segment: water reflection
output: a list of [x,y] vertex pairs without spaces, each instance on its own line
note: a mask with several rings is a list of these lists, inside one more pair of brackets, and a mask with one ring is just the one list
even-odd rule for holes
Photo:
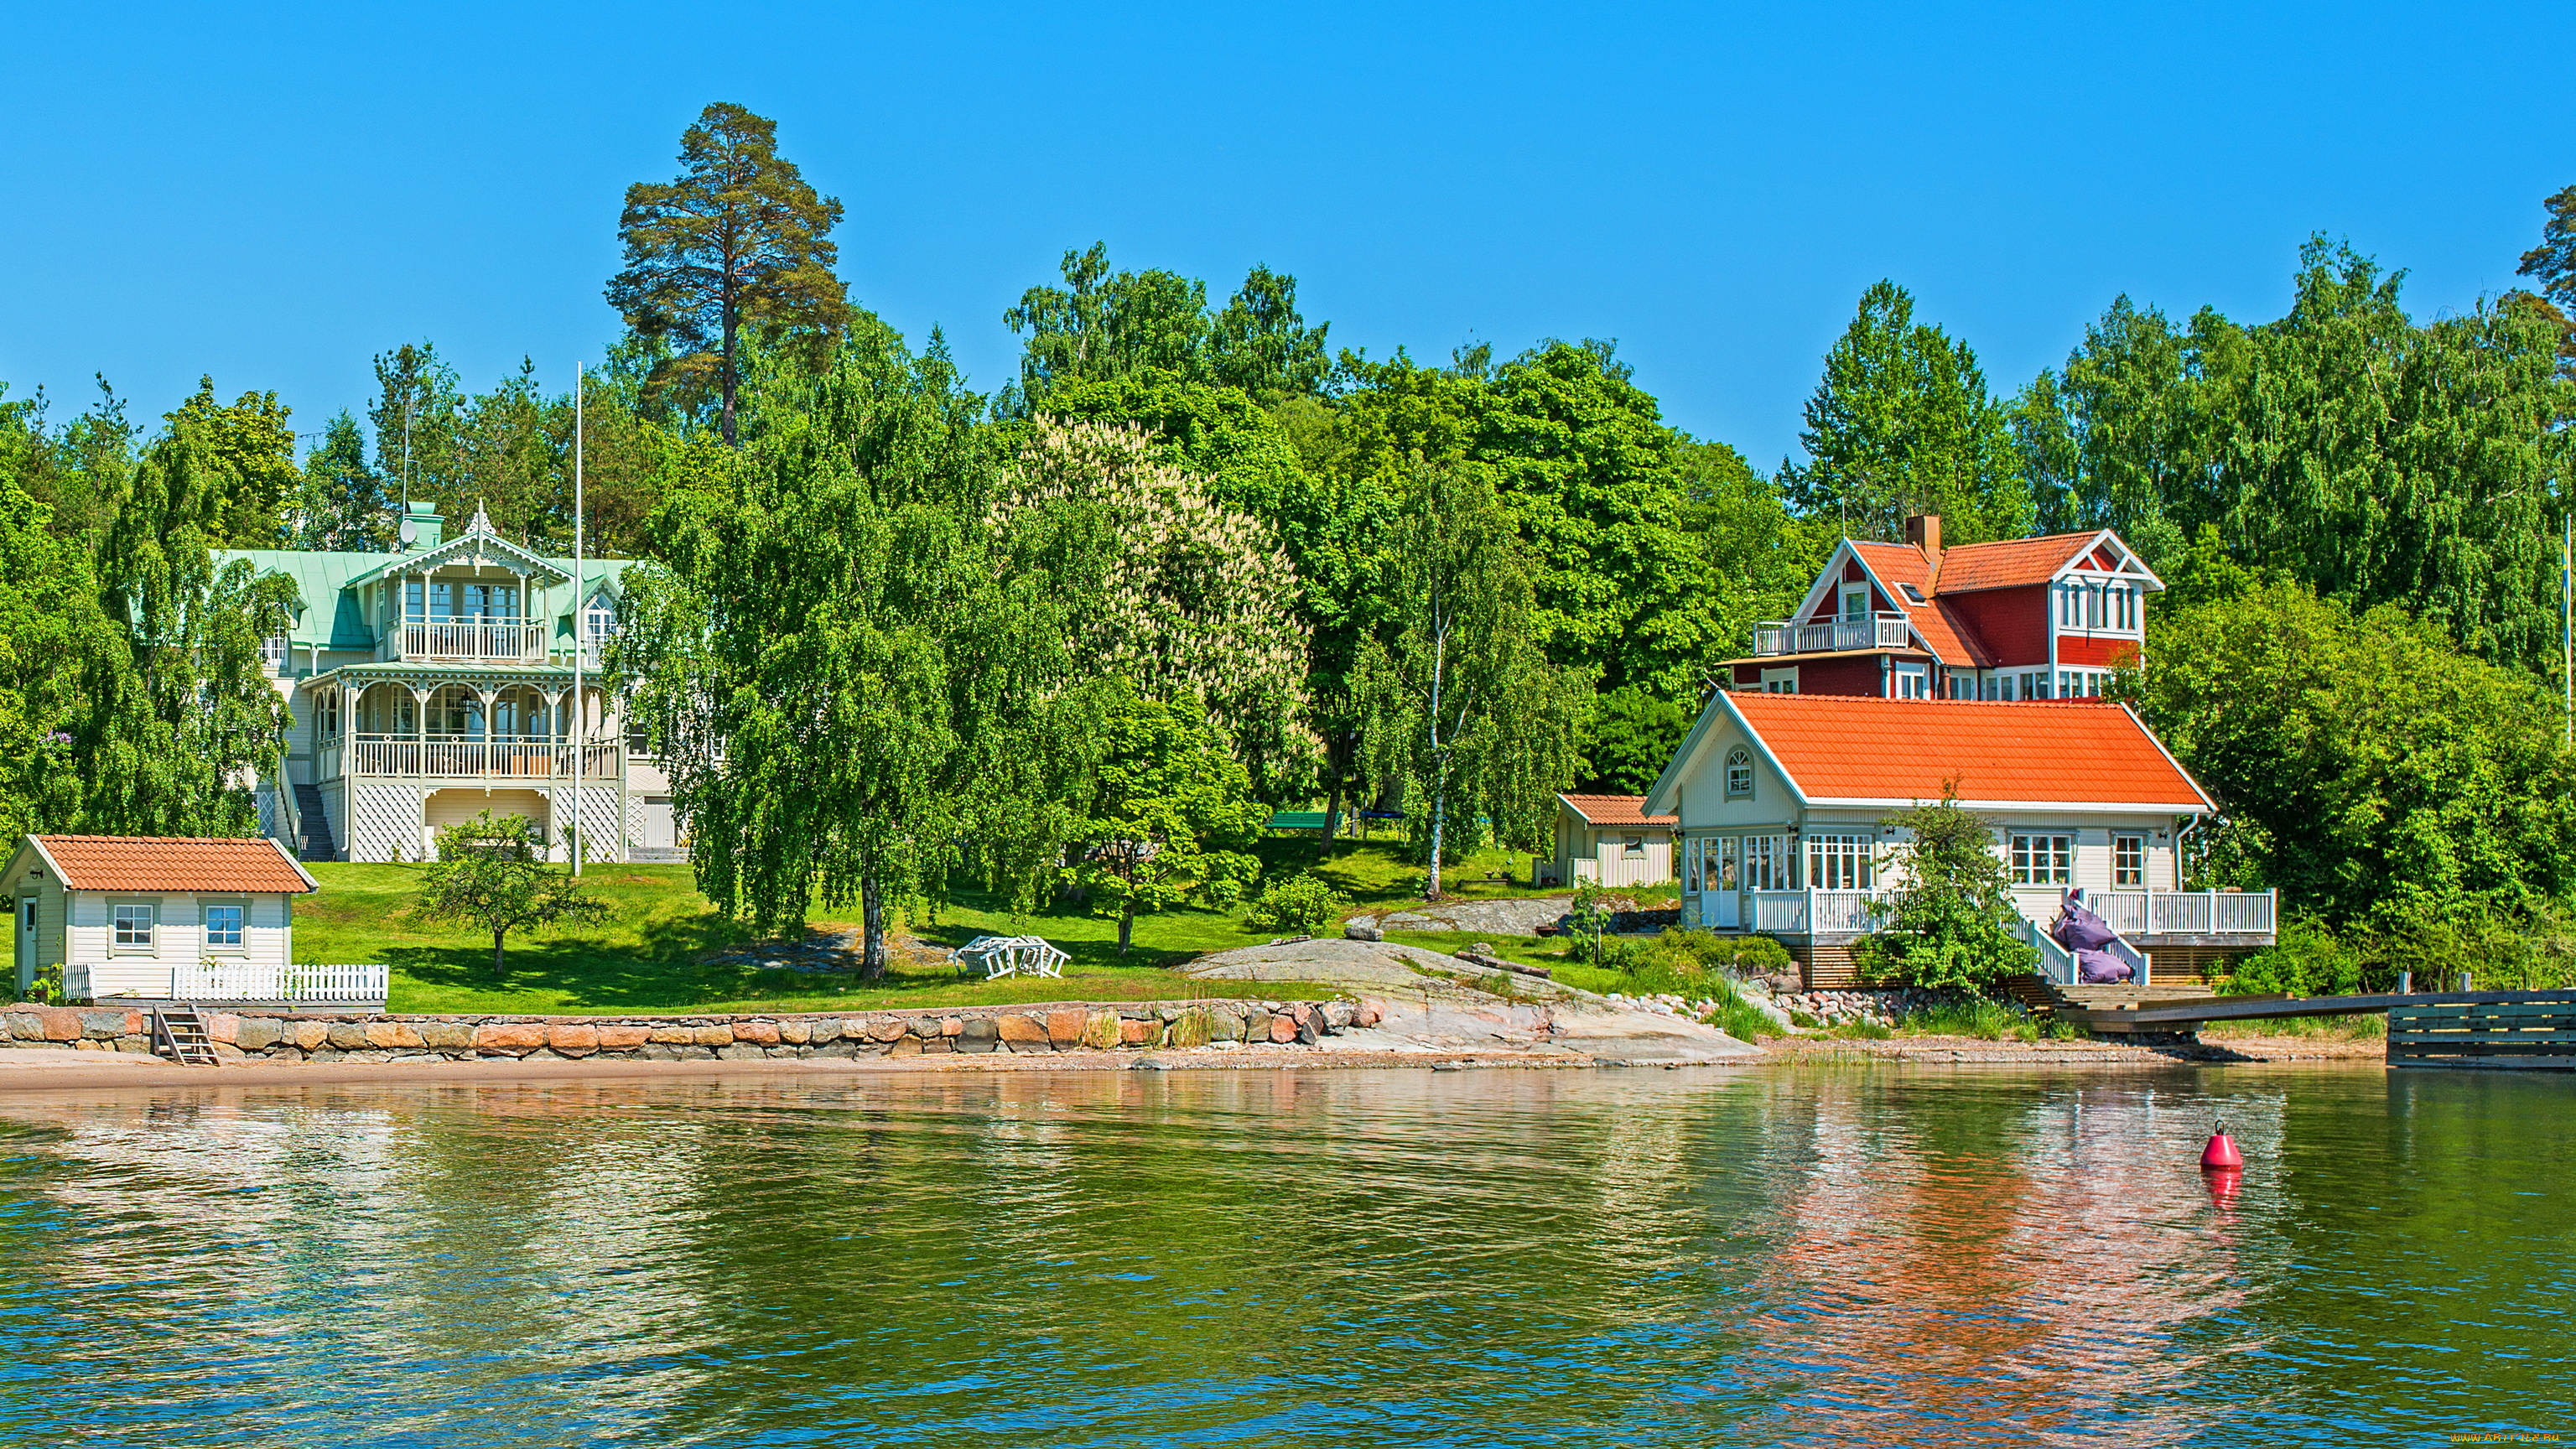
[[[2566,1163],[2532,1143],[2575,1122],[2565,1090],[2529,1083],[2447,1089],[2357,1072],[2071,1076],[1861,1068],[1710,1073],[1134,1073],[235,1089],[10,1103],[0,1115],[0,1442],[360,1443],[1501,1444],[2224,1442],[2249,1431],[2329,1442],[2362,1431],[2565,1419],[2549,1294],[2566,1289],[2568,1246]],[[2446,1199],[2469,1205],[2496,1310],[2481,1319],[2409,1320],[2405,1352],[2388,1350],[2386,1293],[2434,1293],[2461,1249],[2424,1218]],[[2221,1110],[2248,1159],[2233,1199],[2217,1201],[2195,1158]],[[2429,1354],[2504,1366],[2472,1375],[2407,1372]]]

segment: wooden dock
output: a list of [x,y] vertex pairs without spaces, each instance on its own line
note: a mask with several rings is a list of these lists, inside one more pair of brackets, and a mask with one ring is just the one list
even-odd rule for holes
[[2117,1000],[2109,991],[2078,1001],[2060,1001],[2057,1018],[2096,1033],[2191,1032],[2210,1021],[2255,1021],[2307,1017],[2385,1013],[2389,1016],[2388,1059],[2391,1066],[2446,1066],[2576,1071],[2576,991],[2429,992],[2292,998],[2277,996],[2140,996]]
[[2390,1007],[2388,1022],[2388,1064],[2393,1067],[2420,1067],[2576,1071],[2576,993],[2474,993],[2420,1004]]

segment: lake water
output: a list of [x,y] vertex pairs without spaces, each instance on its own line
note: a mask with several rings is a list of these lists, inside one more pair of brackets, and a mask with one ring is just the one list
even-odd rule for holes
[[[2241,1068],[2113,1074],[1773,1066],[1729,1072],[1146,1072],[248,1089],[0,1102],[0,1445],[1029,1445],[2438,1444],[2485,1432],[2575,1435],[2569,1313],[2576,1289],[2576,1082],[2503,1076]],[[2221,1115],[2249,1159],[2238,1194],[2216,1201],[2194,1160]]]

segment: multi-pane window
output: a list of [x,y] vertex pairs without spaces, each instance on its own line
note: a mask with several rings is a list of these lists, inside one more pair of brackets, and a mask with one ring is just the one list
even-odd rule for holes
[[1903,699],[1927,699],[1931,693],[1928,667],[1901,667],[1894,672],[1892,683],[1892,697]]
[[1808,837],[1808,880],[1811,888],[1822,890],[1865,890],[1874,888],[1873,843],[1871,836],[1856,834],[1835,834]]
[[2010,866],[2012,883],[2021,886],[2067,885],[2072,883],[2072,836],[2064,834],[2015,834],[2010,837]]
[[2143,888],[2145,884],[2145,839],[2143,835],[2123,834],[2113,836],[2113,883],[2116,888]]
[[1755,891],[1779,891],[1793,889],[1791,882],[1791,856],[1784,836],[1750,836],[1743,840],[1744,888]]
[[2124,631],[2134,631],[2137,627],[2137,592],[2133,587],[2123,586],[2113,590],[2111,595],[2115,627]]
[[1728,798],[1747,798],[1753,794],[1753,768],[1749,751],[1740,746],[1731,750],[1726,758],[1725,773],[1725,791]]
[[113,909],[113,944],[115,948],[127,950],[149,950],[154,948],[155,907],[146,903],[117,904]]
[[206,906],[204,916],[205,945],[211,949],[240,949],[243,945],[244,908],[236,904]]

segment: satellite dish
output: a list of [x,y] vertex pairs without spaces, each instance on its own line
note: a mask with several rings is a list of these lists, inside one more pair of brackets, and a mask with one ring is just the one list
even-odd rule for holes
[[398,524],[398,537],[400,542],[407,546],[415,542],[418,535],[418,528],[414,521],[407,517]]

